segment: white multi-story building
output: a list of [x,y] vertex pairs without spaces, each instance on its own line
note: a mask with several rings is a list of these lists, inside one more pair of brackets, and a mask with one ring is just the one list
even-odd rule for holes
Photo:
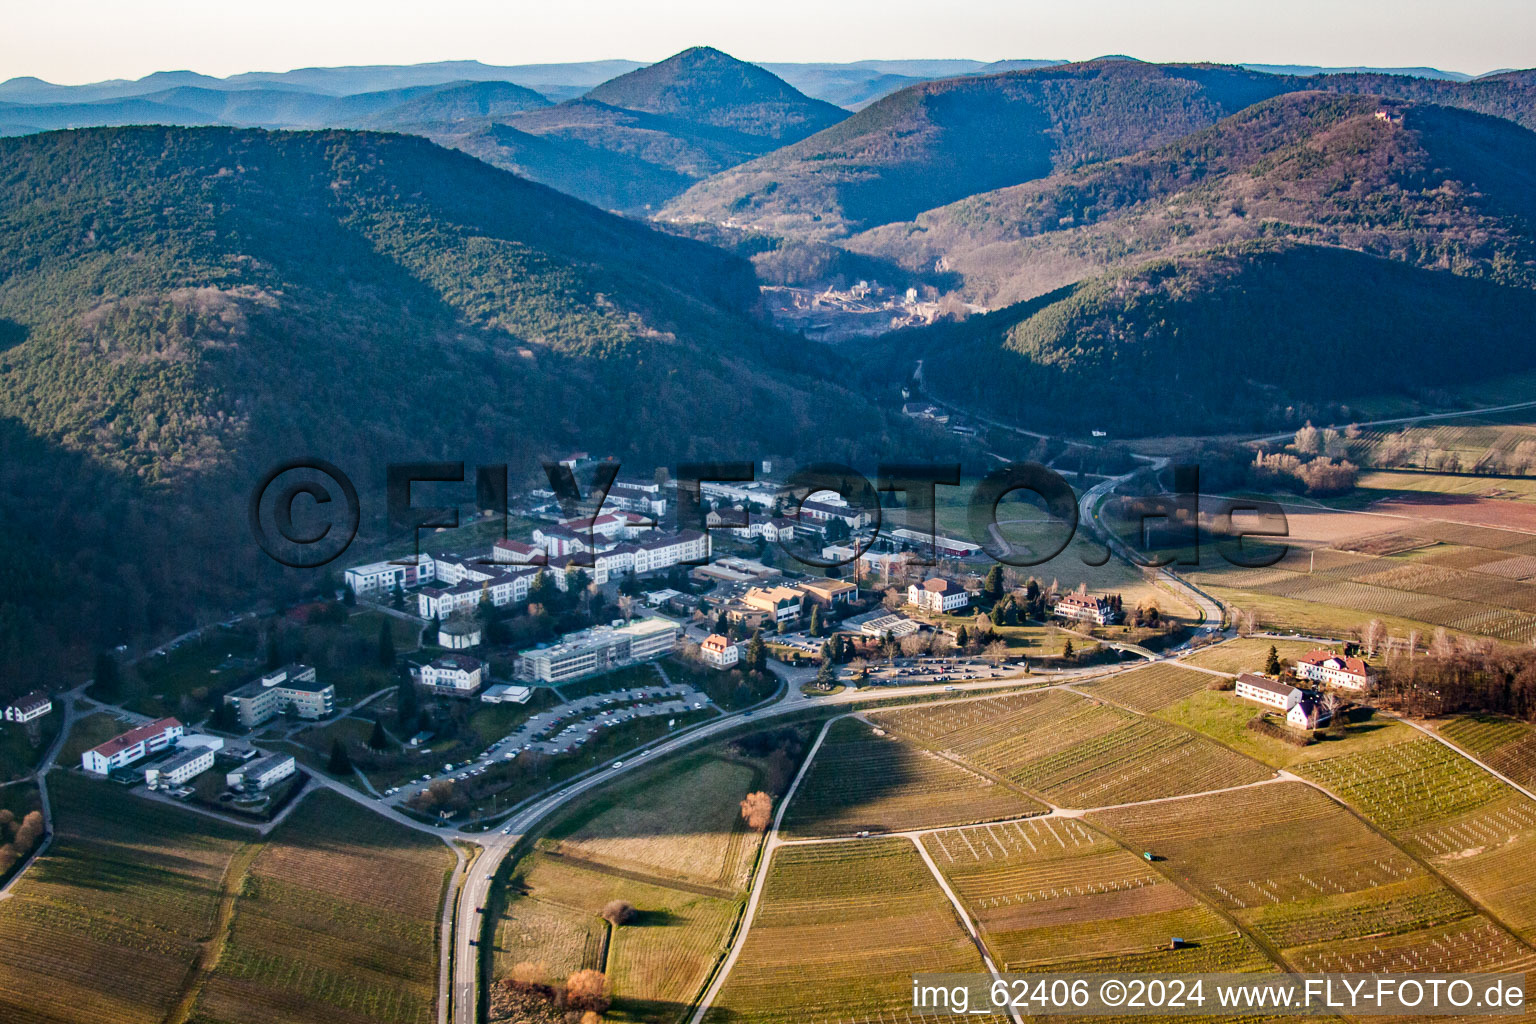
[[675,648],[681,631],[676,622],[657,616],[636,619],[626,625],[599,626],[567,635],[558,643],[524,652],[515,662],[514,675],[519,680],[556,684],[663,656]]
[[496,608],[526,601],[534,579],[545,571],[543,567],[531,566],[511,568],[505,566],[483,565],[462,574],[459,581],[450,586],[425,588],[417,594],[418,612],[422,618],[446,619],[456,613],[469,613],[487,600]]
[[485,666],[480,660],[467,655],[454,653],[442,656],[422,666],[420,672],[421,683],[441,695],[466,697],[473,696],[485,681]]
[[1357,691],[1370,690],[1375,682],[1375,672],[1362,658],[1337,655],[1325,649],[1311,652],[1296,660],[1294,670],[1297,677],[1301,679]]
[[53,699],[46,693],[40,690],[35,690],[15,700],[5,708],[4,719],[9,722],[21,724],[34,721],[50,713],[53,709]]
[[413,558],[371,563],[347,569],[344,575],[345,583],[358,596],[380,593],[388,593],[398,588],[403,589],[431,581],[435,578],[436,566],[432,556],[421,554]]
[[215,748],[203,745],[196,745],[182,750],[159,764],[145,770],[145,780],[150,789],[169,788],[179,786],[213,767],[215,756]]
[[1293,685],[1261,675],[1245,672],[1238,676],[1235,685],[1235,692],[1238,697],[1249,700],[1288,712],[1297,705],[1303,696],[1303,691]]
[[700,645],[700,654],[705,663],[717,669],[729,669],[740,662],[740,648],[726,637],[719,634],[710,634]]
[[136,728],[112,738],[82,754],[82,767],[88,772],[103,775],[138,761],[148,754],[161,751],[175,743],[184,733],[184,726],[176,718],[164,718]]
[[779,490],[775,485],[758,481],[701,481],[699,486],[701,499],[766,509],[772,507],[779,494]]
[[968,607],[971,600],[970,592],[958,584],[950,580],[939,578],[932,578],[920,584],[914,583],[909,585],[907,603],[920,609],[935,613],[949,613]]
[[314,667],[300,664],[289,664],[279,669],[268,672],[226,694],[223,701],[234,707],[242,728],[251,729],[278,715],[292,710],[299,718],[318,719],[330,714],[334,708],[334,685],[319,684]]
[[627,511],[637,512],[659,521],[666,513],[667,503],[659,484],[615,481],[611,487],[604,501],[604,506]]
[[281,754],[271,754],[249,761],[226,774],[226,784],[231,787],[242,787],[248,791],[257,791],[266,789],[285,778],[296,773],[296,763],[293,755]]

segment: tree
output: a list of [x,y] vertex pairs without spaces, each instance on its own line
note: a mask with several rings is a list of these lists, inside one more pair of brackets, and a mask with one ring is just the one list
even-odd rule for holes
[[637,916],[636,908],[630,903],[619,899],[608,901],[601,910],[600,915],[612,925],[616,927],[625,925],[633,921]]
[[969,634],[966,626],[962,624],[958,628],[956,632],[955,641],[956,647],[963,651],[968,649],[970,641]]
[[982,589],[983,597],[990,602],[996,602],[1003,596],[1003,576],[1001,564],[993,564],[985,576]]
[[281,667],[283,663],[282,651],[276,631],[272,630],[267,634],[266,655],[266,667],[269,671]]
[[825,690],[831,690],[837,683],[837,672],[830,659],[822,661],[815,678],[816,685]]
[[740,803],[741,815],[749,828],[759,832],[765,830],[771,822],[772,798],[768,792],[758,791],[750,793]]
[[994,667],[999,665],[1007,658],[1008,646],[1003,640],[999,639],[988,643],[983,652],[983,656],[993,663]]
[[375,751],[384,751],[388,745],[388,738],[381,719],[376,719],[367,743],[368,747]]
[[1378,619],[1373,619],[1366,626],[1362,638],[1368,657],[1375,657],[1378,650],[1386,643],[1387,631],[1383,623]]
[[396,655],[390,620],[386,617],[381,621],[378,639],[378,662],[381,668],[391,668],[395,663]]
[[402,728],[409,729],[414,729],[416,721],[419,715],[419,700],[414,681],[407,677],[398,685],[396,696],[397,718]]
[[1271,645],[1268,652],[1264,669],[1265,674],[1273,676],[1281,675],[1282,667],[1278,655],[1277,648],[1273,645]]
[[332,775],[341,776],[352,774],[352,761],[344,744],[339,738],[333,741],[326,770]]
[[755,630],[746,647],[746,655],[747,669],[752,672],[762,672],[766,667],[766,646],[762,639],[761,630]]
[[812,637],[818,637],[822,635],[822,627],[821,614],[819,605],[813,604],[811,610],[809,620],[809,635]]
[[120,695],[122,687],[121,673],[117,660],[111,653],[103,651],[96,658],[94,672],[95,691],[105,699],[114,700]]
[[405,605],[405,597],[403,589],[397,584],[392,589],[390,604],[392,608],[399,610],[403,610]]
[[1065,661],[1070,661],[1074,659],[1075,655],[1073,641],[1069,638],[1065,641],[1062,653],[1062,659]]
[[344,586],[342,598],[343,605],[353,608],[356,604],[356,596],[355,592],[350,584]]
[[1306,454],[1316,454],[1321,451],[1322,441],[1320,432],[1309,421],[1295,433],[1293,440],[1293,447],[1299,452]]
[[566,984],[566,998],[568,1006],[575,1010],[601,1014],[609,1008],[608,984],[605,975],[600,971],[589,969],[582,969],[570,975]]

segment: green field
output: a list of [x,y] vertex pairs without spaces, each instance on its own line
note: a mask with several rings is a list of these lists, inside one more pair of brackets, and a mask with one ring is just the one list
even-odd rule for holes
[[774,853],[759,906],[738,960],[705,1018],[709,1024],[754,1024],[761,1021],[800,1024],[809,1021],[902,1019],[911,1004],[911,977],[914,972],[975,972],[983,969],[979,953],[956,921],[953,908],[908,840],[894,838],[780,848]]
[[1020,817],[1045,812],[1046,806],[992,779],[851,717],[835,721],[786,813],[783,830],[790,837],[850,835],[860,831],[897,831]]
[[1515,719],[1492,715],[1460,715],[1438,723],[1438,732],[1454,743],[1521,785],[1536,786],[1536,726]]
[[1309,642],[1267,639],[1258,637],[1242,637],[1211,646],[1181,660],[1192,665],[1234,675],[1245,671],[1263,672],[1269,649],[1275,648],[1283,664],[1317,648],[1316,644]]
[[1159,718],[1196,731],[1228,747],[1273,767],[1283,768],[1398,742],[1408,737],[1408,727],[1379,716],[1371,716],[1368,709],[1355,709],[1342,736],[1326,731],[1318,733],[1313,744],[1301,747],[1247,729],[1247,723],[1264,710],[1259,704],[1237,697],[1232,691],[1200,691],[1157,712]]

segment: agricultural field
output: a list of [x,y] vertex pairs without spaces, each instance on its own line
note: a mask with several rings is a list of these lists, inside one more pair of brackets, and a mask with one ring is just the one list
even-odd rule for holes
[[1207,688],[1213,683],[1220,683],[1221,679],[1214,675],[1165,663],[1159,663],[1082,684],[1075,688],[1093,697],[1112,702],[1144,714],[1149,714]]
[[[1320,779],[1367,817],[1423,857],[1526,940],[1536,940],[1536,803],[1432,738],[1418,737],[1367,755],[1317,763]],[[1380,783],[1374,787],[1360,781],[1366,772],[1380,775]]]
[[[1277,566],[1263,569],[1244,569],[1212,561],[1188,576],[1233,606],[1253,611],[1262,624],[1333,632],[1357,630],[1372,618],[1380,618],[1397,637],[1437,627],[1521,644],[1536,638],[1536,533],[1521,531],[1536,528],[1536,502],[1451,496],[1436,500],[1374,502],[1368,514],[1287,505],[1292,550]],[[1521,512],[1520,529],[1499,528],[1513,523],[1511,510]]]
[[735,965],[705,1018],[708,1024],[802,1023],[809,1021],[903,1019],[911,1003],[911,977],[914,972],[977,972],[984,968],[975,946],[956,920],[955,911],[912,844],[905,839],[891,838],[852,842],[779,847],[772,858],[758,910]]
[[[535,964],[538,974],[552,982],[561,982],[578,968],[605,970],[612,986],[615,1016],[660,1024],[675,1021],[696,996],[721,955],[741,908],[740,902],[651,880],[636,874],[570,860],[545,852],[534,852],[518,864],[495,932],[494,975],[503,978],[518,964]],[[611,900],[627,900],[639,913],[632,923],[612,929],[598,914]]]
[[1130,808],[1106,812],[1092,819],[1124,842],[1154,853],[1167,870],[1186,880],[1299,970],[1520,970],[1534,959],[1532,949],[1485,917],[1412,858],[1324,794],[1298,783],[1283,782],[1245,790],[1194,798],[1150,808]]
[[1436,723],[1437,731],[1446,738],[1512,780],[1528,787],[1536,786],[1536,726],[1515,719],[1492,715],[1460,715]]
[[898,831],[1021,817],[1046,811],[1042,804],[982,774],[852,717],[835,721],[787,811],[783,827],[786,836],[799,837],[851,835],[860,831]]
[[1300,768],[1298,773],[1322,785],[1378,826],[1393,834],[1408,833],[1486,806],[1510,792],[1502,783],[1444,745],[1416,733],[1406,733],[1404,741],[1353,754],[1316,760]]
[[[1039,819],[934,832],[923,838],[925,848],[980,927],[984,941],[1000,969],[1014,971],[1107,958],[1146,958],[1146,970],[1262,969],[1273,966],[1228,924],[1136,855],[1081,822],[1073,819]],[[1247,948],[1235,960],[1207,957],[1224,938],[1238,939],[1226,951]],[[1199,945],[1177,951],[1166,949],[1173,934]]]
[[442,897],[456,858],[439,839],[390,823],[336,793],[322,792],[310,795],[269,839],[246,872],[218,963],[202,987],[193,1015],[196,1021],[262,1024],[302,1020],[423,1024],[433,1021],[438,979],[437,933]]
[[185,811],[131,798],[119,787],[56,771],[48,781],[56,828],[55,841],[0,905],[0,1019],[12,1022],[159,1024],[184,1002],[196,974],[204,944],[215,936],[227,870],[245,845],[244,833]]
[[1098,807],[1200,792],[1257,781],[1272,776],[1271,769],[1186,730],[1070,692],[1053,690],[878,713],[871,718],[895,732],[1009,780],[1059,807]]
[[651,771],[635,781],[584,805],[552,828],[543,846],[568,857],[597,862],[666,879],[673,879],[735,891],[745,888],[761,834],[745,830],[739,808],[741,800],[754,788],[757,774],[748,764],[701,754]]
[[1317,648],[1313,642],[1274,640],[1258,637],[1241,637],[1205,648],[1180,660],[1190,665],[1234,675],[1247,671],[1262,673],[1270,648],[1274,647],[1282,662],[1291,661]]

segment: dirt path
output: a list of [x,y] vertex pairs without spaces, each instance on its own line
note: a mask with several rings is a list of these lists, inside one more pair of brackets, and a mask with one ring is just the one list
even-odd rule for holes
[[184,1024],[190,1017],[207,978],[217,966],[233,924],[236,905],[251,865],[264,847],[264,843],[252,842],[241,846],[232,857],[224,872],[211,937],[202,943],[196,961],[189,971],[176,1003],[166,1017],[167,1024]]

